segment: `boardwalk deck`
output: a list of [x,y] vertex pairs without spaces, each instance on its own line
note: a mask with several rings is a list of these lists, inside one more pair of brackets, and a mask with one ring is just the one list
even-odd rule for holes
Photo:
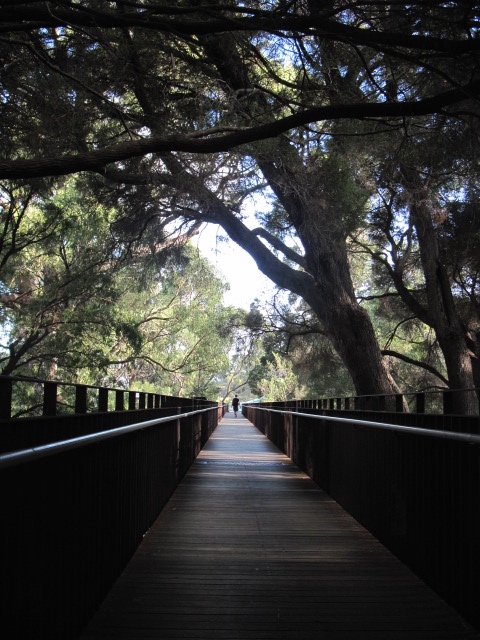
[[127,639],[291,640],[363,640],[480,639],[478,634],[309,479],[245,419],[227,414],[143,541],[138,550],[82,636],[82,640]]

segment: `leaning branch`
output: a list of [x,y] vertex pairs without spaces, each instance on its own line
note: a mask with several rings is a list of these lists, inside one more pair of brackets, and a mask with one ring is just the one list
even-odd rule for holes
[[449,381],[435,368],[427,363],[416,360],[395,351],[385,349],[381,351],[383,356],[387,356],[394,357],[407,363],[424,369],[431,373],[438,378],[447,386],[449,386]]
[[304,258],[295,251],[286,245],[279,239],[261,227],[259,227],[252,230],[252,231],[256,236],[264,238],[273,248],[285,255],[285,257],[298,265],[302,268],[306,270],[306,264]]

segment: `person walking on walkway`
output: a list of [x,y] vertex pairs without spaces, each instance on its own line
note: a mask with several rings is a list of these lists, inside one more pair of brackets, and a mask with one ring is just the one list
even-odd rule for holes
[[237,414],[239,406],[239,399],[236,393],[235,396],[233,400],[232,399],[232,404],[234,412],[235,417],[237,417]]

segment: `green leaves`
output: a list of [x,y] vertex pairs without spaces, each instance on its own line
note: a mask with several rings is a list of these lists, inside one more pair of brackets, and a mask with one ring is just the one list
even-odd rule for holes
[[206,389],[222,367],[228,368],[229,335],[221,334],[223,328],[219,323],[223,285],[208,263],[200,258],[194,249],[178,242],[171,247],[158,239],[154,247],[150,246],[151,235],[138,233],[135,244],[110,231],[119,213],[99,201],[81,180],[70,180],[52,191],[48,200],[40,194],[20,188],[3,192],[2,209],[3,234],[0,257],[3,265],[1,307],[4,324],[3,347],[0,359],[4,373],[17,373],[87,382],[141,387],[149,384],[168,394],[188,394]]

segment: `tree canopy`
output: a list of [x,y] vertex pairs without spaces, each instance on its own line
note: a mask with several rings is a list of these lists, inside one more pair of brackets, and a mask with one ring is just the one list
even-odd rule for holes
[[[142,228],[154,212],[165,220],[175,220],[183,232],[202,222],[216,223],[254,258],[259,268],[276,284],[303,299],[351,377],[357,394],[394,393],[399,388],[390,359],[399,355],[384,346],[365,298],[390,295],[396,298],[398,320],[409,315],[432,330],[444,360],[443,383],[457,389],[471,388],[478,379],[478,294],[477,265],[470,248],[463,253],[461,229],[478,229],[477,175],[479,120],[479,4],[468,2],[406,2],[316,1],[225,3],[179,2],[172,6],[145,0],[134,2],[0,2],[0,105],[0,179],[41,186],[77,172],[88,172],[87,188],[93,194],[108,194],[110,207],[128,206],[128,228]],[[271,212],[258,216],[258,227],[246,224],[243,207],[253,193],[260,193],[271,202]],[[355,256],[368,256],[374,272],[365,296],[354,274]],[[467,401],[459,400],[457,411],[470,411]],[[462,212],[468,212],[472,222],[461,224]]]

